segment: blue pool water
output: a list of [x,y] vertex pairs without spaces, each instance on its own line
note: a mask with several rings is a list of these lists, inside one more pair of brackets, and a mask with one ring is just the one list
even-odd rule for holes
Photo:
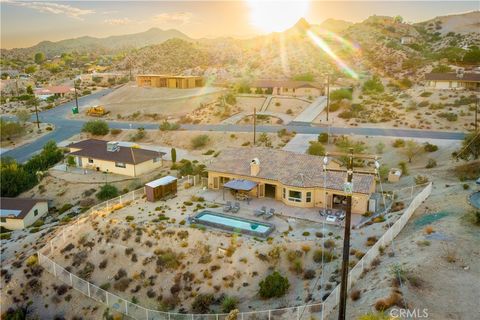
[[475,193],[474,193],[470,195],[470,198],[469,198],[472,205],[478,209],[480,209],[480,191]]
[[214,227],[219,228],[230,231],[240,231],[243,233],[252,235],[257,236],[265,236],[272,232],[275,227],[271,224],[262,222],[254,220],[246,219],[223,214],[211,211],[206,210],[199,213],[194,217],[192,218],[192,222],[197,224],[201,224]]

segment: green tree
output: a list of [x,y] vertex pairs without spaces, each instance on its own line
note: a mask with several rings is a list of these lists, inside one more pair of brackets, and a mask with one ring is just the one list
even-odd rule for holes
[[75,167],[76,165],[75,158],[71,155],[70,154],[67,158],[67,166],[71,167]]
[[83,126],[82,131],[90,133],[94,135],[104,135],[108,134],[109,130],[109,126],[108,125],[105,121],[101,120],[93,120],[86,122]]
[[281,297],[281,296],[285,295],[288,290],[290,286],[289,281],[287,277],[283,277],[279,272],[276,271],[271,274],[267,276],[264,280],[260,281],[259,286],[259,295],[263,298]]
[[173,148],[171,150],[171,157],[172,163],[176,163],[177,153],[176,155],[176,150],[177,149]]
[[99,192],[96,195],[97,198],[102,201],[108,200],[117,197],[119,194],[118,190],[115,186],[108,184],[106,184],[101,187]]
[[31,85],[28,85],[26,89],[27,94],[31,95],[35,94],[34,93],[33,89]]
[[413,140],[408,140],[407,142],[406,140],[405,146],[402,150],[402,151],[408,159],[408,162],[411,163],[413,158],[417,155],[423,150],[422,146]]
[[328,143],[329,136],[328,133],[324,132],[322,133],[320,133],[318,137],[318,142],[324,143]]
[[330,98],[332,101],[336,101],[344,99],[352,100],[352,91],[349,89],[342,88],[331,92],[330,94]]
[[379,77],[377,76],[373,76],[373,78],[369,80],[365,81],[362,88],[363,92],[368,94],[371,93],[380,93],[384,92],[384,87]]
[[25,68],[25,73],[30,74],[32,74],[36,72],[37,68],[35,65],[30,65],[26,67]]
[[26,109],[18,109],[16,113],[15,114],[19,122],[23,124],[29,120],[31,115],[30,114]]
[[445,73],[452,72],[452,68],[447,65],[440,64],[432,69],[432,73]]
[[41,64],[46,60],[45,55],[43,52],[39,52],[35,54],[34,59],[35,63],[37,64]]

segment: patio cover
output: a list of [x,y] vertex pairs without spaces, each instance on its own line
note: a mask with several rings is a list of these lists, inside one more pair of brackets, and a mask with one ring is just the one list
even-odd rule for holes
[[480,185],[480,179],[479,177],[476,181],[476,184]]
[[224,187],[231,189],[243,191],[249,191],[256,187],[257,185],[257,183],[252,181],[247,180],[243,180],[235,179],[233,180],[231,180],[224,184]]

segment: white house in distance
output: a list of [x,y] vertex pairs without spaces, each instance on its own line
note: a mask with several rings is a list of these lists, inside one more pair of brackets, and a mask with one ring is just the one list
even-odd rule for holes
[[40,218],[48,213],[48,201],[44,199],[18,198],[10,198],[2,197],[0,200],[0,226],[9,230],[18,230],[23,229],[31,225]]
[[457,72],[445,73],[429,73],[425,75],[426,87],[432,89],[442,89],[463,90],[467,89],[474,90],[480,90],[480,73],[468,72],[463,72],[463,70],[458,70]]

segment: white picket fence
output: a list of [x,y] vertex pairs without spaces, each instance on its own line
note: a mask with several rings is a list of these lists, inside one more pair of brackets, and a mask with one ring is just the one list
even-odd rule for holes
[[[144,196],[144,189],[142,188],[95,206],[81,216],[73,223],[59,230],[55,238],[51,239],[49,244],[37,252],[39,264],[55,277],[87,296],[109,307],[111,311],[116,311],[137,320],[224,320],[228,314],[183,314],[149,309],[129,301],[105,290],[71,273],[47,256],[62,248],[70,237],[78,232],[80,224],[88,220],[93,215],[105,215]],[[319,303],[300,306],[259,311],[241,312],[238,316],[238,320],[300,320],[323,319],[333,311],[339,303],[340,285],[338,285],[331,293],[323,303]],[[388,246],[407,223],[413,213],[430,194],[432,189],[431,182],[414,198],[403,214],[385,233],[377,242],[363,257],[349,273],[348,290],[358,281],[364,271],[380,253],[378,248]]]

